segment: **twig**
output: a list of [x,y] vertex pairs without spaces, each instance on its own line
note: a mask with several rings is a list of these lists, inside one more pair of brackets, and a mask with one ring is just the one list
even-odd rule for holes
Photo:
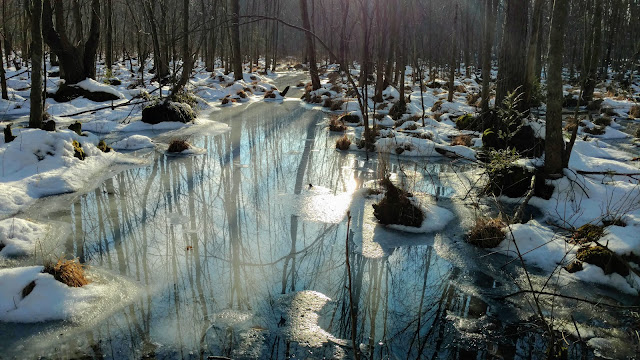
[[598,302],[582,298],[550,292],[529,290],[524,289],[514,293],[499,297],[495,298],[498,300],[504,300],[511,297],[518,296],[523,294],[530,293],[534,294],[558,297],[570,300],[573,300],[587,303],[591,305],[598,306],[609,307],[619,309],[640,309],[640,306],[627,306],[611,304]]
[[535,192],[536,175],[534,174],[531,180],[530,187],[528,192],[524,200],[520,205],[516,211],[512,221],[513,224],[517,223],[521,223],[524,212],[525,207],[529,204],[528,203],[533,196]]

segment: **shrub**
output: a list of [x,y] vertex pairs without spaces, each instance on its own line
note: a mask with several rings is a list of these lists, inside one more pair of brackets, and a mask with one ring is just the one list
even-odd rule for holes
[[343,137],[339,138],[336,142],[336,148],[340,150],[345,151],[349,149],[351,144],[351,140],[345,135]]
[[43,272],[53,275],[56,280],[65,284],[71,287],[81,287],[90,283],[90,281],[86,278],[83,265],[79,263],[76,259],[72,260],[65,260],[59,259],[55,265],[51,263],[45,265]]
[[629,269],[625,262],[610,250],[602,246],[598,245],[593,247],[587,246],[583,247],[578,250],[576,258],[581,261],[598,266],[607,274],[617,273],[623,276],[623,277],[629,275]]
[[581,127],[585,126],[585,123],[582,121],[578,122],[575,117],[568,117],[567,120],[567,122],[564,128],[565,130],[569,132],[573,132],[575,128],[579,126]]
[[178,139],[176,140],[172,140],[169,145],[168,150],[169,153],[180,153],[191,148],[191,145],[185,140]]
[[481,126],[482,124],[480,120],[471,114],[465,114],[465,115],[458,117],[455,122],[458,129],[463,130],[468,130],[477,131],[481,130]]
[[422,210],[411,202],[407,192],[395,186],[387,176],[382,181],[382,185],[386,190],[384,198],[377,204],[372,205],[374,209],[374,215],[381,224],[397,224],[415,227],[420,227],[424,219],[424,214]]
[[451,145],[455,146],[460,145],[468,147],[472,146],[472,137],[469,135],[457,135],[459,136],[455,136],[452,140]]
[[471,229],[466,240],[471,244],[483,248],[493,248],[499,245],[505,237],[505,235],[502,229],[506,224],[499,218],[484,218],[482,217],[477,219],[474,225]]

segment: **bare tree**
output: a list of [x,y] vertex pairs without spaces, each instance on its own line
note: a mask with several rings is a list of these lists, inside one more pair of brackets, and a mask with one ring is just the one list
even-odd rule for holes
[[43,5],[42,0],[31,0],[29,10],[31,21],[31,35],[32,41],[30,46],[31,50],[32,75],[31,79],[30,106],[29,127],[34,128],[42,128],[43,106],[43,44],[42,27]]

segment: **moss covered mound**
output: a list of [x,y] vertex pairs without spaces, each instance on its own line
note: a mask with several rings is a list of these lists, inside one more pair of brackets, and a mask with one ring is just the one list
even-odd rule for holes
[[118,96],[108,92],[94,91],[93,92],[76,86],[70,85],[61,85],[55,94],[49,94],[48,96],[52,98],[57,102],[67,102],[79,97],[84,97],[89,100],[97,102],[103,102],[110,101],[119,100]]
[[167,151],[171,153],[180,153],[191,148],[191,146],[187,141],[183,140],[174,140],[170,142],[170,143]]
[[586,224],[576,229],[572,236],[572,240],[576,243],[583,244],[598,241],[604,234],[604,227],[592,224]]
[[82,146],[78,141],[74,140],[73,140],[72,144],[74,151],[74,157],[79,158],[77,159],[84,160],[86,157],[86,155],[83,149],[82,150]]
[[158,124],[164,122],[178,122],[187,123],[195,119],[195,113],[189,105],[181,103],[169,101],[165,101],[150,105],[144,108],[142,112],[142,121],[149,124]]
[[592,247],[586,246],[579,249],[577,253],[577,259],[584,262],[595,265],[603,269],[604,273],[607,274],[617,273],[623,276],[629,275],[629,269],[624,261],[610,250],[605,247],[597,245]]
[[380,223],[387,225],[390,224],[397,224],[406,226],[419,227],[421,226],[425,216],[421,209],[412,203],[406,192],[398,188],[387,178],[382,181],[382,185],[387,189],[384,198],[377,204],[373,204],[374,211],[374,215]]

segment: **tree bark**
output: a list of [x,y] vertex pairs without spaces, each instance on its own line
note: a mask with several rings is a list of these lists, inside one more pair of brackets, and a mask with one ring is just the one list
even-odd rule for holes
[[530,108],[531,104],[532,94],[535,85],[539,80],[539,74],[536,74],[536,66],[538,62],[539,55],[537,52],[539,48],[538,44],[541,42],[542,38],[540,23],[542,18],[543,6],[546,0],[535,0],[533,12],[532,28],[527,55],[527,64],[525,77],[524,96],[524,101],[526,108]]
[[495,12],[497,4],[497,0],[486,0],[485,9],[485,22],[483,52],[482,77],[481,108],[483,114],[487,114],[489,111],[490,83],[491,75],[491,65],[493,41],[495,33]]
[[0,43],[0,85],[2,97],[2,99],[7,100],[8,100],[8,96],[6,80],[6,76],[3,59],[2,48]]
[[187,83],[189,79],[193,64],[193,60],[190,52],[189,45],[189,0],[183,0],[183,20],[182,29],[183,33],[182,40],[182,53],[183,67],[181,77],[172,90],[172,94],[175,94],[181,91]]
[[544,170],[547,175],[558,175],[562,174],[565,146],[562,131],[562,106],[563,100],[562,77],[564,46],[564,38],[568,9],[568,0],[555,0],[552,15],[552,20],[549,44],[549,52],[548,56],[549,64],[547,72],[547,108],[545,154],[545,166]]
[[107,69],[108,74],[111,75],[111,67],[113,63],[113,42],[112,11],[112,0],[107,0],[107,4],[106,9],[107,7],[106,22],[106,30],[105,59],[105,65]]
[[453,25],[452,38],[452,46],[450,62],[449,67],[450,65],[449,84],[449,92],[447,101],[452,103],[454,94],[455,87],[454,87],[457,52],[456,36],[457,30],[458,9],[458,5],[456,2],[455,8],[455,12]]
[[321,86],[317,66],[316,56],[313,36],[309,29],[311,29],[307,6],[307,0],[300,0],[301,15],[302,19],[303,27],[306,31],[305,32],[307,54],[309,63],[309,69],[312,85],[312,89],[315,90],[319,89]]
[[242,80],[243,76],[242,61],[240,47],[239,13],[239,0],[230,0],[231,22],[231,37],[232,57],[234,76],[234,80]]
[[[518,91],[522,94],[526,67],[526,53],[522,48],[522,44],[526,43],[528,16],[529,0],[506,0],[505,24],[503,28],[502,43],[499,62],[496,96],[496,106],[501,106],[503,100],[509,92]],[[520,101],[521,106],[525,105]]]
[[[80,43],[74,46],[67,37],[64,27],[64,21],[62,21],[56,11],[56,28],[54,28],[53,21],[53,14],[50,0],[44,0],[42,10],[42,32],[45,42],[49,47],[57,56],[64,71],[63,78],[67,85],[77,83],[87,78],[95,78],[95,68],[96,54],[99,43],[100,31],[100,4],[99,0],[92,0],[91,7],[91,23],[88,38],[84,44]],[[56,0],[56,9],[62,6],[62,1]],[[76,23],[75,27],[82,27]]]
[[583,99],[587,102],[592,101],[597,78],[597,68],[599,63],[602,33],[602,0],[596,0],[593,21],[593,39],[591,45],[590,58],[587,59],[587,74],[583,96]]
[[32,72],[31,79],[30,105],[29,128],[42,128],[43,103],[42,99],[43,93],[43,47],[42,24],[42,15],[43,7],[42,0],[31,0],[30,12],[31,24],[31,36],[32,40],[30,45],[31,51]]
[[165,60],[165,56],[163,55],[158,33],[158,26],[150,4],[148,0],[142,0],[144,9],[144,13],[149,23],[150,27],[153,46],[154,56],[154,65],[156,73],[156,77],[159,81],[169,75],[168,63]]

